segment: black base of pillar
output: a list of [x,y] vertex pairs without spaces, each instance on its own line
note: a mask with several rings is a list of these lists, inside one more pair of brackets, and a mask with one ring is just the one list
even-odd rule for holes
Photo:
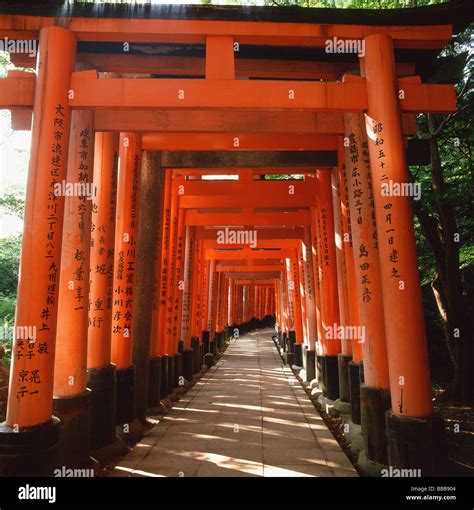
[[365,379],[364,366],[363,361],[361,361],[359,367],[359,380],[361,385],[365,383]]
[[292,352],[287,352],[286,355],[286,362],[290,367],[294,365],[294,353]]
[[283,332],[282,335],[282,348],[284,352],[287,352],[288,350],[289,341],[288,336],[286,332]]
[[219,352],[223,352],[225,347],[224,337],[224,333],[222,332],[218,332],[216,335],[217,348]]
[[304,344],[301,343],[297,344],[295,342],[294,347],[294,365],[299,368],[303,368],[303,356]]
[[210,353],[214,355],[218,354],[217,353],[217,345],[216,341],[210,341]]
[[184,385],[183,371],[183,367],[182,354],[178,353],[174,355],[174,382],[175,380],[174,388],[180,387]]
[[144,432],[143,424],[136,418],[128,422],[116,426],[117,435],[125,444],[130,445],[134,444],[138,442],[143,438]]
[[194,353],[193,349],[188,349],[183,351],[182,355],[183,369],[183,376],[187,381],[191,381],[193,377],[194,371]]
[[277,342],[280,349],[282,349],[283,345],[283,332],[279,330],[277,334]]
[[207,353],[204,357],[204,364],[209,368],[213,366],[214,362],[214,357],[211,353]]
[[331,400],[336,400],[339,396],[339,386],[338,363],[338,356],[323,356],[323,365],[324,385],[325,391],[324,396]]
[[252,317],[251,321],[250,319],[250,330],[252,330],[252,331],[257,329],[257,319],[255,317]]
[[161,355],[161,373],[160,396],[160,400],[166,398],[169,392],[168,388],[169,378],[169,355]]
[[58,445],[58,467],[82,467],[88,465],[89,461],[89,452],[91,445],[91,391],[87,388],[86,391],[78,395],[67,397],[53,397],[53,414],[60,419],[60,435]]
[[200,346],[199,339],[197,336],[193,336],[192,338],[191,336],[191,348],[193,351],[193,373],[195,374],[199,373],[201,367],[201,363]]
[[386,412],[386,428],[388,443],[388,458],[389,464],[392,468],[419,470],[412,476],[442,476],[447,474],[443,472],[448,465],[445,431],[442,416],[437,413],[425,418],[402,417],[394,415],[391,410]]
[[364,384],[360,384],[360,408],[362,432],[364,440],[364,448],[366,457],[370,460],[382,464],[388,464],[387,447],[387,440],[385,426],[385,414],[391,407],[390,393],[388,389],[369,387]]
[[288,352],[294,353],[294,348],[296,341],[295,331],[289,331],[288,336]]
[[323,361],[323,357],[319,355],[316,355],[316,377],[318,388],[323,391],[324,385],[324,376]]
[[184,350],[184,342],[183,340],[179,340],[178,343],[178,354],[179,352],[181,355]]
[[230,326],[226,326],[225,329],[225,337],[226,339],[230,339],[233,335],[233,328]]
[[351,416],[353,424],[361,424],[360,405],[360,376],[359,372],[360,368],[360,364],[352,361],[348,363],[349,367],[349,373],[350,395],[350,400],[352,412]]
[[87,385],[91,392],[91,449],[96,450],[113,443],[116,439],[116,434],[115,430],[116,422],[116,366],[111,364],[104,367],[87,369]]
[[315,351],[310,350],[306,350],[305,353],[305,360],[306,382],[310,382],[316,378],[316,355]]
[[339,385],[339,399],[343,402],[350,402],[350,395],[349,372],[349,363],[352,359],[352,356],[347,356],[343,354],[338,354],[338,363]]
[[129,423],[134,420],[134,394],[135,372],[135,365],[130,365],[132,366],[122,369],[116,369],[117,391],[117,396],[116,405],[117,411],[116,424],[119,425]]
[[174,388],[175,388],[175,364],[174,355],[170,355],[169,357],[168,355],[168,377],[167,386],[168,394],[172,393]]
[[57,466],[58,445],[60,433],[60,420],[53,416],[50,422],[37,426],[20,429],[8,426],[4,423],[0,423],[0,476],[22,477],[27,476],[39,476],[50,477],[54,475],[54,470]]
[[160,356],[149,359],[149,366],[148,389],[148,408],[156,408],[160,405],[161,381],[162,359]]
[[201,334],[203,349],[203,356],[209,353],[210,336],[210,332],[206,330],[204,331],[202,331],[202,336]]

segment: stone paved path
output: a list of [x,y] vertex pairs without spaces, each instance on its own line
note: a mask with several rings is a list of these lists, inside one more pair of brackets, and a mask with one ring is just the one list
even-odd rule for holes
[[247,334],[233,341],[220,361],[204,375],[201,379],[116,467],[110,476],[347,476],[358,476],[356,472],[289,368],[284,367],[271,338],[272,330],[268,329]]

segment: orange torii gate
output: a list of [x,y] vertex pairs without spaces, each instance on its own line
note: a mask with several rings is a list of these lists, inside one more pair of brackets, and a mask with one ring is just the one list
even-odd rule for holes
[[[407,183],[407,161],[420,160],[405,138],[416,131],[415,113],[447,113],[455,110],[455,87],[423,82],[414,72],[425,50],[438,50],[450,42],[461,11],[426,7],[423,26],[413,14],[371,13],[371,24],[364,24],[364,12],[337,20],[341,12],[307,9],[285,22],[286,10],[208,8],[209,19],[201,19],[199,9],[170,10],[165,18],[157,5],[131,11],[131,18],[124,18],[124,6],[114,6],[115,18],[92,18],[86,9],[66,7],[61,12],[29,2],[34,14],[20,3],[4,13],[0,6],[0,36],[40,42],[37,63],[21,55],[12,59],[19,65],[36,68],[37,74],[13,71],[0,84],[0,108],[12,109],[12,127],[33,130],[15,325],[36,327],[35,338],[14,339],[7,419],[0,427],[0,451],[7,474],[51,474],[59,439],[74,442],[73,451],[61,450],[66,465],[78,464],[91,443],[97,449],[113,442],[113,424],[118,423],[125,440],[131,424],[144,419],[143,407],[169,406],[183,387],[223,348],[226,335],[277,322],[279,342],[286,342],[289,362],[317,380],[326,399],[350,403],[354,422],[361,420],[368,460],[435,473],[443,427],[431,405],[430,382],[409,197],[386,197],[380,192],[383,182]],[[349,61],[315,61],[306,50],[320,52],[332,40],[363,42],[366,53]],[[187,43],[196,53],[190,56],[123,54],[122,43],[172,46]],[[73,183],[96,185],[93,206],[64,190]],[[303,175],[303,180],[267,180],[268,174]],[[117,45],[112,56],[96,51],[101,41]],[[363,338],[350,336],[345,329],[363,327]],[[73,282],[90,269],[90,285]],[[206,176],[236,175],[236,180],[207,180]],[[88,236],[80,234],[92,224],[92,241],[86,254]],[[76,306],[84,296],[89,290],[89,308]],[[285,59],[276,57],[281,47],[287,49]],[[62,325],[75,323],[74,335]]]

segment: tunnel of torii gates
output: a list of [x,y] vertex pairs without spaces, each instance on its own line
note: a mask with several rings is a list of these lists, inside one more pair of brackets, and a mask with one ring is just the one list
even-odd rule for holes
[[[0,427],[0,456],[3,475],[50,474],[54,465],[77,466],[115,442],[118,429],[126,439],[161,402],[190,380],[212,356],[223,351],[227,339],[257,327],[276,325],[276,343],[287,352],[288,364],[304,368],[306,381],[316,380],[325,397],[349,409],[354,424],[362,424],[365,456],[372,462],[422,469],[423,475],[433,474],[443,460],[443,420],[434,413],[410,197],[382,193],[382,185],[408,183],[407,164],[425,159],[423,147],[414,147],[406,139],[416,131],[415,114],[455,112],[455,90],[451,84],[422,83],[423,64],[450,42],[463,22],[463,5],[384,11],[341,11],[336,9],[222,8],[187,6],[107,6],[104,11],[87,5],[64,8],[21,2],[0,8],[0,39],[39,40],[38,56],[10,53],[14,64],[37,72],[10,71],[0,84],[0,108],[12,110],[12,129],[31,129],[32,136],[11,373],[6,421]],[[364,42],[364,55],[325,52],[326,40]],[[302,175],[302,180],[265,180],[267,174]]]

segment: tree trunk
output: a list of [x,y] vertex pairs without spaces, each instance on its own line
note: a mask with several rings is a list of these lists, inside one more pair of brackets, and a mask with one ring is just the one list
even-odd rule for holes
[[464,294],[459,266],[459,251],[460,241],[454,209],[446,195],[446,186],[440,157],[437,137],[432,134],[436,132],[436,123],[433,115],[428,115],[428,127],[431,134],[430,141],[432,186],[437,212],[436,216],[430,215],[426,207],[420,202],[414,202],[414,211],[420,223],[421,229],[431,248],[435,257],[436,275],[431,285],[440,316],[447,347],[454,370],[454,377],[448,394],[452,400],[468,403],[474,401],[474,353],[471,328],[469,327],[467,298]]
[[[445,306],[444,330],[448,347],[453,354],[454,378],[451,389],[451,396],[453,400],[472,401],[472,350],[471,331],[468,326],[468,318],[466,314],[468,304],[464,296],[461,278],[459,254],[460,250],[460,241],[454,209],[447,198],[443,170],[441,163],[437,138],[433,135],[430,139],[430,144],[432,171],[432,186],[438,211],[440,236],[444,254],[444,266],[439,274],[440,278],[440,286],[443,290]],[[431,133],[435,132],[436,126],[433,115],[428,115],[428,122]],[[442,309],[439,308],[443,319]]]
[[[436,275],[432,283],[432,288],[443,325],[443,329],[448,349],[454,369],[454,377],[450,390],[450,398],[456,401],[473,402],[473,364],[472,331],[468,326],[469,322],[467,315],[468,304],[463,292],[459,262],[459,250],[460,242],[454,210],[446,196],[446,187],[441,163],[437,138],[432,135],[430,139],[432,186],[437,209],[437,220],[429,214],[426,208],[421,204],[415,204],[414,210],[419,220],[422,230],[434,253],[436,266]],[[428,123],[431,134],[436,131],[436,124],[433,116],[428,115]]]

